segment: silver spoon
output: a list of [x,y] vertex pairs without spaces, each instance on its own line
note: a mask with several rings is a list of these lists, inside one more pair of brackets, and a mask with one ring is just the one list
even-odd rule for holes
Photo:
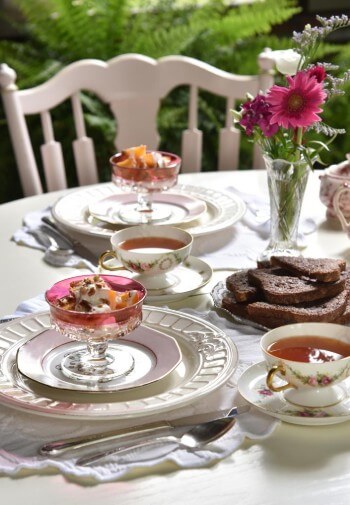
[[227,432],[235,423],[237,419],[230,417],[225,417],[208,422],[199,424],[181,436],[176,436],[172,435],[162,436],[140,442],[123,445],[116,448],[94,453],[90,455],[81,457],[77,460],[76,464],[82,466],[86,466],[94,463],[106,457],[114,454],[121,455],[126,453],[132,450],[150,447],[155,444],[164,443],[176,443],[179,448],[192,449],[200,448],[219,438]]
[[51,264],[50,258],[54,260],[55,264],[65,264],[66,260],[75,252],[69,247],[63,248],[59,246],[58,242],[51,236],[40,230],[36,229],[37,230],[30,230],[30,232],[38,241],[41,244],[46,248],[44,259],[48,259]]

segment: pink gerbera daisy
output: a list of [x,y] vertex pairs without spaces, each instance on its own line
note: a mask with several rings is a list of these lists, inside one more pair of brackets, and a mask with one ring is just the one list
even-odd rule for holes
[[272,86],[267,95],[267,101],[270,105],[270,112],[272,113],[271,124],[277,124],[285,128],[305,128],[321,119],[317,114],[323,111],[319,106],[324,103],[327,96],[323,88],[323,84],[317,81],[316,77],[302,71],[297,73],[294,77],[286,76],[290,87]]

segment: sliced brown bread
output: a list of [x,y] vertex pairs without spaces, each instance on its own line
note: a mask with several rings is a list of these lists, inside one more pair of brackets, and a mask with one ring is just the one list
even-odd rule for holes
[[259,301],[251,303],[247,305],[248,319],[255,321],[257,317],[266,317],[273,318],[279,321],[279,325],[294,322],[331,322],[343,314],[347,304],[348,294],[348,290],[345,289],[337,296],[314,302],[310,302],[297,305],[289,305],[273,304],[266,302]]
[[237,302],[241,302],[254,301],[258,299],[258,291],[256,287],[250,284],[248,278],[248,274],[246,270],[242,270],[231,275],[226,279],[226,285],[227,289],[233,293]]
[[221,302],[222,308],[226,309],[227,310],[231,313],[235,315],[243,318],[247,318],[248,317],[248,313],[247,308],[248,304],[244,302],[238,302],[233,292],[227,292],[223,297]]
[[345,325],[350,323],[350,271],[347,270],[346,273],[347,273],[346,284],[346,290],[347,288],[349,294],[348,297],[347,301],[346,306],[342,314],[334,320],[332,322]]
[[272,256],[270,261],[272,266],[278,266],[286,269],[298,277],[303,276],[323,282],[333,282],[339,280],[341,272],[346,269],[346,260],[325,258],[309,258],[299,257],[277,256]]
[[286,270],[278,268],[273,268],[265,269],[261,269],[248,270],[248,278],[250,283],[260,288],[265,298],[269,303],[287,305],[291,305],[319,300],[332,297],[337,295],[345,289],[347,273],[342,272],[340,279],[334,282],[323,283],[304,278],[294,277],[286,274]]

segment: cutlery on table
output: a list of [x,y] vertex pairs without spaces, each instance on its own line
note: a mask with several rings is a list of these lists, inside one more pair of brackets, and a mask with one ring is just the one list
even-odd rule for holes
[[[126,440],[141,435],[157,434],[159,431],[170,430],[180,427],[187,427],[191,428],[196,422],[211,422],[216,419],[221,419],[217,413],[207,413],[179,419],[172,421],[162,421],[149,423],[134,427],[114,430],[102,433],[98,433],[90,435],[86,435],[50,442],[45,444],[39,449],[39,453],[46,456],[54,457],[59,456],[69,451],[73,451],[99,443],[116,440]],[[231,419],[242,413],[246,412],[250,409],[250,405],[241,405],[243,406],[233,407],[223,418]]]
[[164,443],[176,443],[178,448],[191,449],[198,449],[203,447],[224,435],[234,425],[236,421],[235,417],[227,416],[207,422],[199,424],[190,429],[180,436],[169,435],[156,437],[151,439],[141,441],[127,444],[110,449],[98,452],[80,458],[75,462],[79,466],[86,466],[99,461],[110,455],[122,455],[132,450],[141,449]]
[[39,229],[33,229],[28,232],[35,237],[38,242],[46,248],[46,254],[48,254],[58,258],[61,258],[64,263],[74,252],[68,245],[66,247],[60,246],[56,240],[52,236],[45,232]]
[[42,219],[43,224],[48,227],[48,229],[52,230],[56,235],[66,241],[76,254],[87,260],[92,263],[92,266],[96,268],[97,266],[97,258],[95,254],[87,247],[80,242],[73,238],[58,227],[54,220],[47,216],[43,216]]

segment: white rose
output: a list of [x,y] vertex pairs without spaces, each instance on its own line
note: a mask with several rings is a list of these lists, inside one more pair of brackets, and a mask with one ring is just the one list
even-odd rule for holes
[[301,57],[301,55],[292,49],[285,50],[281,50],[271,51],[268,55],[273,58],[275,62],[277,70],[284,75],[288,75],[292,76],[296,74]]

